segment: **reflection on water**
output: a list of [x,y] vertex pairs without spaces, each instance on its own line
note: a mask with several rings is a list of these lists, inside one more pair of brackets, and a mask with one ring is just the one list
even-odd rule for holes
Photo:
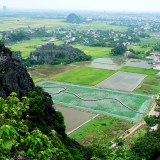
[[153,67],[145,61],[130,61],[132,60],[128,61],[125,65],[126,66],[132,66],[142,68],[149,69]]
[[149,69],[153,67],[149,64],[148,63],[147,61],[133,60],[129,60],[123,57],[115,57],[113,58],[100,58],[94,59],[90,66],[91,67],[99,68],[103,68],[107,69],[116,70],[123,66],[131,66],[136,67]]

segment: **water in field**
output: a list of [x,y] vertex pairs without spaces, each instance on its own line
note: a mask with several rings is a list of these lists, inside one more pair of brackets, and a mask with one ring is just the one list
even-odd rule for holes
[[142,68],[148,69],[153,68],[152,66],[145,61],[134,61],[130,60],[124,65],[126,66],[130,66]]
[[115,63],[112,59],[108,58],[96,58],[98,59],[94,59],[90,66],[91,67],[97,68],[101,68],[115,70],[119,69],[121,66]]
[[133,60],[129,60],[123,57],[116,57],[112,58],[97,58],[93,60],[90,66],[91,67],[98,68],[102,68],[107,69],[116,70],[123,66],[130,66],[142,68],[148,69],[153,68],[147,61]]

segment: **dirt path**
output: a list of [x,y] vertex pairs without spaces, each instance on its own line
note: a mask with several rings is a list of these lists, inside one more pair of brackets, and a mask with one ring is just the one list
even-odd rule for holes
[[151,116],[149,115],[153,115],[158,116],[159,114],[159,112],[155,111],[156,106],[156,102],[154,102],[150,111],[148,115]]
[[123,133],[119,138],[124,139],[125,139],[133,133],[139,128],[144,125],[146,125],[146,123],[144,122],[139,122],[141,123],[137,123],[132,127]]
[[[125,139],[130,135],[133,133],[139,128],[144,125],[146,125],[146,122],[144,121],[142,122],[136,123],[134,126],[126,131],[124,131],[126,132],[119,137],[120,138]],[[147,114],[150,115],[156,115],[157,113],[158,112],[154,111],[156,106],[156,103],[153,103],[152,107],[149,113]]]
[[[146,125],[146,122],[144,121],[142,122],[136,123],[135,125],[123,133],[119,138],[123,139],[124,140],[125,139],[133,133],[142,126]],[[152,105],[152,107],[149,113],[148,112],[149,117],[151,115],[156,115],[160,113],[155,111],[156,104],[155,101]],[[111,147],[112,148],[117,146],[116,142],[115,144],[114,142]],[[156,125],[155,129],[157,127]]]

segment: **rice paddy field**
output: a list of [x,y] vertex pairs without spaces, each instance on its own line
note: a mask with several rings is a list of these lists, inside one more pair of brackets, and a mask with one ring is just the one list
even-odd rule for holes
[[71,65],[73,66],[67,65],[40,65],[40,66],[30,69],[28,69],[28,73],[29,72],[31,77],[33,78],[46,79],[50,78],[57,75],[58,74],[71,70],[77,67],[76,65]]
[[71,26],[72,24],[64,22],[64,20],[60,19],[50,19],[28,18],[15,17],[11,17],[5,18],[7,17],[1,17],[0,21],[1,27],[0,26],[0,31],[6,31],[14,29],[17,29],[28,28],[29,25],[32,28],[38,28],[46,26],[44,27],[52,29],[59,27],[64,27]]
[[142,74],[146,74],[147,75],[146,77],[133,92],[144,94],[148,94],[152,95],[159,94],[160,86],[160,76],[157,76],[158,70],[148,69],[141,68],[129,66],[125,66],[119,69],[120,71],[129,72]]
[[80,144],[85,146],[99,144],[104,144],[104,145],[109,147],[112,145],[111,142],[112,141],[113,141],[127,130],[132,127],[134,123],[132,122],[126,121],[123,119],[121,119],[104,115],[99,115],[91,121],[84,125],[75,132],[72,133],[69,137],[79,142]]
[[119,31],[123,31],[128,29],[128,27],[124,26],[110,25],[110,22],[102,21],[93,21],[92,23],[88,24],[81,24],[81,26],[86,26],[86,29],[95,30],[112,30]]
[[30,40],[21,42],[19,44],[7,45],[7,47],[11,49],[13,51],[20,51],[22,52],[22,56],[23,58],[27,58],[30,54],[30,52],[34,50],[39,46],[44,44],[47,42],[43,42],[41,38],[35,38]]
[[120,71],[116,73],[103,81],[96,85],[97,87],[102,88],[107,88],[115,90],[126,91],[132,92],[142,81],[146,76],[145,74],[141,74],[125,72],[120,72]]
[[90,85],[92,86],[95,85],[105,79],[109,77],[118,71],[110,70],[95,68],[94,68],[82,66],[77,68],[76,68],[72,70],[65,72],[62,73],[52,77],[52,78],[49,79],[52,80],[71,83],[77,84]]
[[156,38],[158,39],[154,38],[150,38],[148,39],[141,39],[141,43],[139,44],[144,45],[152,45],[160,42],[160,39]]
[[158,70],[150,69],[141,68],[137,67],[128,66],[124,66],[118,70],[121,70],[119,71],[130,72],[135,73],[144,74],[152,76],[156,76],[156,75],[159,71]]
[[137,52],[137,51],[144,52],[145,53],[151,49],[151,47],[142,48],[141,46],[128,46],[127,49],[132,49]]
[[79,45],[72,45],[72,46],[81,50],[88,55],[90,55],[94,58],[109,57],[109,53],[110,53],[112,48],[106,47],[94,47]]
[[160,88],[160,76],[147,76],[144,80],[134,91],[134,92],[138,93],[147,94],[154,95],[159,94]]
[[[20,42],[19,44],[7,45],[7,47],[9,47],[12,51],[16,51],[18,50],[22,52],[22,56],[23,58],[27,58],[32,50],[35,50],[37,47],[38,46],[42,45],[48,42],[46,41],[42,41],[42,38],[33,38],[33,39],[26,41]],[[72,46],[81,50],[88,55],[90,55],[94,58],[99,57],[109,57],[109,54],[111,50],[111,48],[107,47],[94,47],[78,45],[72,45]],[[61,41],[57,41],[53,43],[56,45],[59,45],[64,43]]]
[[[90,111],[98,113],[112,116],[122,118],[128,120],[137,122],[141,120],[151,102],[151,97],[146,95],[130,93],[129,92],[125,92],[115,91],[107,89],[100,89],[95,87],[91,87],[79,85],[50,81],[42,81],[37,84],[38,85],[42,87],[48,92],[51,94],[52,98],[55,103],[67,106]],[[128,107],[137,111],[141,113],[138,113],[134,111],[127,108]],[[122,105],[119,101],[125,104],[126,106]],[[104,99],[106,98],[112,98],[110,99]],[[118,101],[114,100],[115,99],[120,100]]]
[[12,17],[1,17],[0,22],[1,26],[0,31],[6,31],[14,29],[25,28],[26,28],[29,26],[32,28],[37,28],[44,27],[44,26],[49,29],[54,29],[60,27],[71,29],[77,28],[75,29],[80,29],[101,30],[109,30],[122,31],[127,30],[128,27],[124,26],[117,26],[111,25],[108,23],[104,21],[94,21],[90,24],[84,24],[84,23],[76,25],[78,24],[65,23],[65,19],[48,19],[30,18]]
[[36,83],[42,80],[43,79],[39,78],[32,77],[33,82]]

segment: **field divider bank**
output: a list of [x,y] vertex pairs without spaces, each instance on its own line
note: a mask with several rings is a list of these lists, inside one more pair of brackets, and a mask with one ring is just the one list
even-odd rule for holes
[[61,90],[57,93],[54,94],[52,93],[49,94],[56,95],[62,93],[62,92],[73,95],[82,100],[83,101],[98,101],[107,99],[111,99],[117,101],[123,106],[132,111],[140,114],[145,114],[143,113],[138,111],[128,106],[127,106],[121,101],[115,98],[109,97],[100,98],[96,99],[85,99],[81,97],[76,94],[71,92],[67,92],[65,87],[43,87],[44,89],[47,88],[53,88],[51,89],[58,88],[62,88],[62,90]]

